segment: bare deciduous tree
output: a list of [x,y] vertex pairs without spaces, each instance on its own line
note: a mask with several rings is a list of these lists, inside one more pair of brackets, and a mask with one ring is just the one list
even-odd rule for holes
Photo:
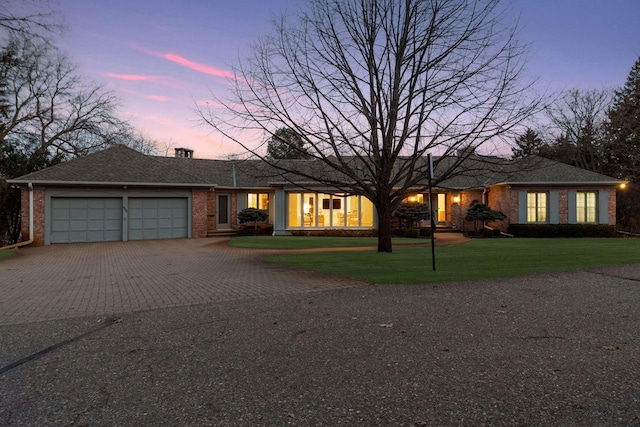
[[0,4],[0,29],[4,30],[8,33],[20,34],[32,38],[43,38],[44,34],[59,33],[64,29],[64,25],[58,14],[50,8],[47,0],[3,0]]
[[555,153],[551,155],[557,160],[572,164],[578,167],[600,173],[607,173],[606,167],[609,162],[608,157],[612,154],[608,152],[604,126],[607,111],[612,101],[612,92],[607,90],[582,90],[574,89],[566,92],[553,103],[547,110],[548,115],[556,129],[556,141],[551,148]]
[[[274,35],[259,40],[249,60],[237,68],[233,96],[227,101],[218,99],[227,109],[202,109],[198,111],[205,122],[272,166],[299,180],[313,181],[347,192],[366,196],[376,206],[379,228],[378,251],[391,252],[391,215],[410,192],[424,190],[428,167],[423,155],[430,153],[438,156],[440,170],[434,183],[449,178],[476,149],[508,133],[536,110],[539,103],[526,98],[527,84],[521,84],[526,48],[515,39],[516,23],[508,24],[509,15],[496,0],[310,0],[307,7],[291,25],[285,18],[277,22]],[[262,130],[269,136],[282,127],[292,129],[303,139],[309,155],[326,166],[317,170],[305,162],[305,168],[296,168],[298,163],[267,158],[262,147],[257,148],[235,136],[239,130]]]
[[23,36],[14,34],[1,53],[0,78],[2,82],[5,116],[1,118],[0,141],[13,144],[30,143],[38,153],[62,154],[66,157],[77,157],[114,143],[126,142],[124,137],[133,135],[132,129],[115,115],[119,102],[115,95],[98,85],[85,83],[72,62],[49,44]]

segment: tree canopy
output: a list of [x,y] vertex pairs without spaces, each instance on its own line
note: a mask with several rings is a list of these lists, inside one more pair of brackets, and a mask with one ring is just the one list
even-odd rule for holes
[[282,128],[275,131],[268,142],[267,151],[267,157],[274,159],[304,159],[310,157],[304,146],[305,142],[297,132],[289,128]]
[[[528,83],[521,80],[526,51],[515,37],[517,27],[497,0],[382,0],[309,0],[295,20],[277,20],[273,35],[259,39],[250,58],[237,67],[230,99],[217,99],[226,109],[199,109],[202,120],[282,172],[284,178],[293,176],[299,181],[316,182],[348,193],[366,196],[376,207],[379,228],[378,251],[391,252],[391,214],[408,194],[424,189],[429,166],[423,157],[429,153],[438,155],[436,163],[447,158],[434,183],[451,177],[474,151],[508,134],[538,108],[538,102],[527,98]],[[304,142],[309,156],[325,165],[317,169],[267,157],[262,151],[236,136],[238,131],[260,130],[271,136],[280,128],[292,129]]]

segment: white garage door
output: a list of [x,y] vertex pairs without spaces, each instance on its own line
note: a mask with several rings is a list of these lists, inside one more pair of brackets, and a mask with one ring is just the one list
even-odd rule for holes
[[122,198],[51,198],[52,212],[51,243],[99,242],[104,241],[122,241]]
[[129,240],[163,239],[170,238],[184,238],[188,237],[187,229],[188,225],[188,219],[187,198],[129,198],[129,223],[128,236]]

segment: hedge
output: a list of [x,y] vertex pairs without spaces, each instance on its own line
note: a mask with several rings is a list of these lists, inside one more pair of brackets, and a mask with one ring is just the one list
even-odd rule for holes
[[576,224],[511,224],[508,229],[508,233],[518,237],[527,237],[548,238],[559,237],[563,238],[574,237],[616,237],[616,227],[612,225]]

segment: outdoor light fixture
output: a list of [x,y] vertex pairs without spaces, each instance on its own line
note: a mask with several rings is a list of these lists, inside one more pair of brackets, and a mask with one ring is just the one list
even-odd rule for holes
[[620,184],[620,189],[622,189],[622,190],[626,188],[627,184],[624,182]]
[[453,203],[460,203],[460,195],[457,195],[453,197]]

